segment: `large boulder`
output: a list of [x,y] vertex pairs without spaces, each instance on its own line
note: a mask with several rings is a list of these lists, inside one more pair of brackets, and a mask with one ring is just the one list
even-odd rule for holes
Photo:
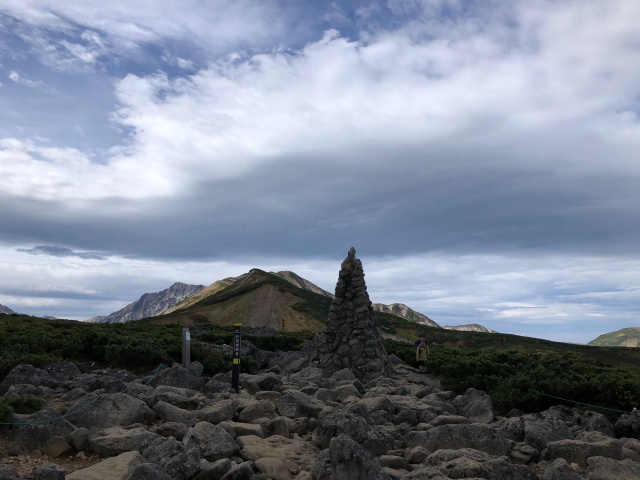
[[492,423],[495,419],[495,414],[491,398],[486,392],[472,388],[468,388],[464,395],[457,396],[452,402],[459,415],[466,417],[473,423]]
[[236,440],[241,449],[241,455],[243,459],[248,460],[255,461],[261,458],[277,458],[283,461],[289,460],[298,467],[307,471],[314,462],[320,451],[312,443],[299,439],[291,439],[276,435],[263,439],[257,436],[251,435],[238,437]]
[[239,406],[239,402],[231,399],[218,401],[212,405],[207,406],[194,412],[199,421],[205,421],[213,424],[217,424],[225,420],[232,420]]
[[618,460],[623,459],[623,453],[621,441],[606,436],[597,432],[591,432],[591,435],[586,435],[579,439],[574,440],[568,439],[551,442],[547,444],[546,448],[543,452],[543,458],[553,460],[559,458],[564,458],[567,462],[577,464],[583,468],[587,466],[587,458],[594,456],[600,456]]
[[583,475],[579,473],[569,465],[565,459],[559,458],[551,463],[540,477],[540,480],[584,480]]
[[589,431],[594,431],[602,433],[610,437],[615,437],[615,428],[614,426],[605,415],[591,411],[585,411],[580,417],[579,422],[584,430]]
[[100,431],[89,437],[89,447],[95,452],[105,457],[117,455],[129,451],[141,451],[147,448],[150,444],[161,436],[142,427],[138,427],[129,429],[124,429],[120,427],[113,427]]
[[276,407],[281,416],[284,416],[292,418],[305,417],[318,417],[318,415],[325,405],[318,400],[298,391],[288,391],[275,401]]
[[383,469],[363,448],[360,444],[347,435],[341,434],[330,441],[329,448],[319,455],[312,466],[310,474],[312,480],[391,480],[391,477]]
[[615,424],[615,434],[618,439],[624,437],[640,439],[640,410],[635,410],[630,413],[621,415]]
[[197,415],[194,411],[186,410],[163,401],[160,401],[155,405],[154,410],[158,415],[162,419],[169,422],[181,423],[191,427],[199,421]]
[[624,480],[640,479],[640,463],[629,460],[624,460],[620,461],[603,457],[595,456],[587,460],[588,465],[587,474],[589,480]]
[[75,412],[69,419],[76,427],[85,427],[91,430],[98,430],[115,426],[128,426],[137,423],[147,425],[155,419],[155,414],[144,402],[125,393],[98,394],[87,395],[76,402],[69,411]]
[[[71,433],[74,429],[64,419],[60,419],[60,413],[47,409],[31,414],[14,414],[12,421],[16,424],[6,427],[0,426],[1,429],[6,431],[10,439],[14,442],[22,444],[30,451],[37,449],[46,444],[54,437],[64,437]],[[58,420],[48,421],[51,419],[56,419]]]
[[567,425],[563,420],[547,418],[543,418],[539,415],[527,415],[523,417],[524,421],[525,435],[525,441],[538,449],[542,451],[548,443],[561,440],[570,439],[574,439],[574,435]]
[[376,425],[370,425],[362,416],[342,411],[337,411],[326,416],[320,420],[317,428],[313,431],[312,438],[313,442],[321,448],[328,448],[332,439],[342,434],[347,435],[359,444],[372,455],[377,456],[385,453],[393,447],[395,442],[392,436]]
[[115,457],[109,458],[89,467],[75,471],[67,475],[65,480],[125,480],[131,473],[136,466],[148,462],[138,451],[123,453]]
[[46,371],[27,364],[20,364],[13,368],[0,383],[0,396],[3,396],[8,391],[10,386],[17,384],[29,384],[38,387],[42,386],[51,388],[55,388],[59,383]]
[[505,457],[495,457],[484,452],[473,449],[451,450],[447,449],[439,450],[428,457],[425,464],[438,470],[444,475],[451,478],[481,478],[495,480],[507,479],[512,480],[537,480],[537,476],[529,467],[522,465],[514,465]]
[[142,452],[148,462],[154,463],[160,465],[173,480],[188,480],[194,476],[200,469],[200,461],[199,450],[196,448],[185,449],[184,446],[173,437],[156,439]]
[[433,452],[440,449],[451,449],[456,450],[466,448],[478,450],[493,455],[506,455],[509,449],[510,444],[500,431],[483,424],[450,424],[438,426],[426,431],[413,431],[407,434],[405,440],[408,447],[413,447],[421,445]]
[[[240,449],[238,445],[225,429],[217,425],[207,429],[206,433],[200,435],[202,439],[201,448],[202,456],[210,462],[230,457],[235,454],[239,453]],[[201,426],[200,431],[204,431],[202,424],[197,424]]]
[[174,365],[174,366],[160,371],[153,377],[149,383],[151,386],[156,387],[160,385],[165,385],[193,390],[202,391],[203,387],[203,382],[201,378],[194,375],[190,370],[178,365]]

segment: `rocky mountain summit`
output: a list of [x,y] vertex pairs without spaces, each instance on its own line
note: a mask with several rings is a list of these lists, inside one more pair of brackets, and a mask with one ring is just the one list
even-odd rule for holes
[[157,315],[172,307],[184,299],[197,293],[203,289],[204,285],[192,285],[176,282],[170,287],[160,292],[143,294],[138,300],[107,316],[95,317],[91,319],[97,323],[122,323],[141,319]]
[[[140,378],[127,371],[103,370],[81,373],[75,365],[59,362],[42,369],[18,364],[0,383],[2,399],[39,396],[45,408],[33,414],[15,414],[0,427],[0,480],[247,480],[423,480],[476,479],[499,480],[615,480],[640,478],[640,412],[623,413],[614,425],[601,413],[556,406],[539,413],[510,412],[505,416],[498,415],[488,394],[472,388],[460,395],[443,389],[438,380],[407,365],[379,345],[373,311],[366,290],[361,263],[351,250],[341,269],[326,331],[306,343],[299,352],[265,352],[244,340],[241,354],[254,356],[263,370],[240,374],[241,387],[238,393],[231,388],[231,372],[208,376],[200,364],[164,366]],[[368,363],[360,364],[354,350],[360,351]]]
[[441,328],[452,330],[463,331],[481,332],[486,333],[497,333],[493,330],[478,324],[465,324],[467,325],[451,326],[445,326]]
[[1,304],[0,305],[0,314],[11,314],[15,313],[14,311],[7,307]]

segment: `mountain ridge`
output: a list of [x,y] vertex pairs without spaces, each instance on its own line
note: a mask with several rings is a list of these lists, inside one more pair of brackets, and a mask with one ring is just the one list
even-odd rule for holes
[[588,343],[588,345],[597,346],[637,347],[640,347],[640,327],[628,327],[616,331],[603,334],[599,336],[595,339]]
[[91,320],[95,323],[123,323],[157,315],[170,308],[180,301],[203,289],[204,285],[193,285],[176,282],[168,288],[158,292],[144,294],[137,300],[129,304],[121,309],[106,316],[93,317]]
[[0,313],[5,314],[12,314],[16,313],[11,309],[1,304],[0,305]]

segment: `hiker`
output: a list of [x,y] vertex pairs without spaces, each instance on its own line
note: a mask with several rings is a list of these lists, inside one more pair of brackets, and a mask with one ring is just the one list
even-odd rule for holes
[[429,358],[429,349],[426,340],[420,340],[417,345],[416,356],[417,368],[420,370],[424,369],[426,373],[426,363]]

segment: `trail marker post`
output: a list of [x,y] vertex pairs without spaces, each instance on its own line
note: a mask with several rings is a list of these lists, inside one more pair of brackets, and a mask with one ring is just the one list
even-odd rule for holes
[[190,332],[188,328],[183,328],[182,335],[182,365],[185,369],[190,367],[190,347],[191,339]]
[[235,393],[239,393],[239,384],[240,362],[240,355],[241,337],[242,323],[235,323],[234,326],[233,353],[232,376],[232,388],[237,392]]

